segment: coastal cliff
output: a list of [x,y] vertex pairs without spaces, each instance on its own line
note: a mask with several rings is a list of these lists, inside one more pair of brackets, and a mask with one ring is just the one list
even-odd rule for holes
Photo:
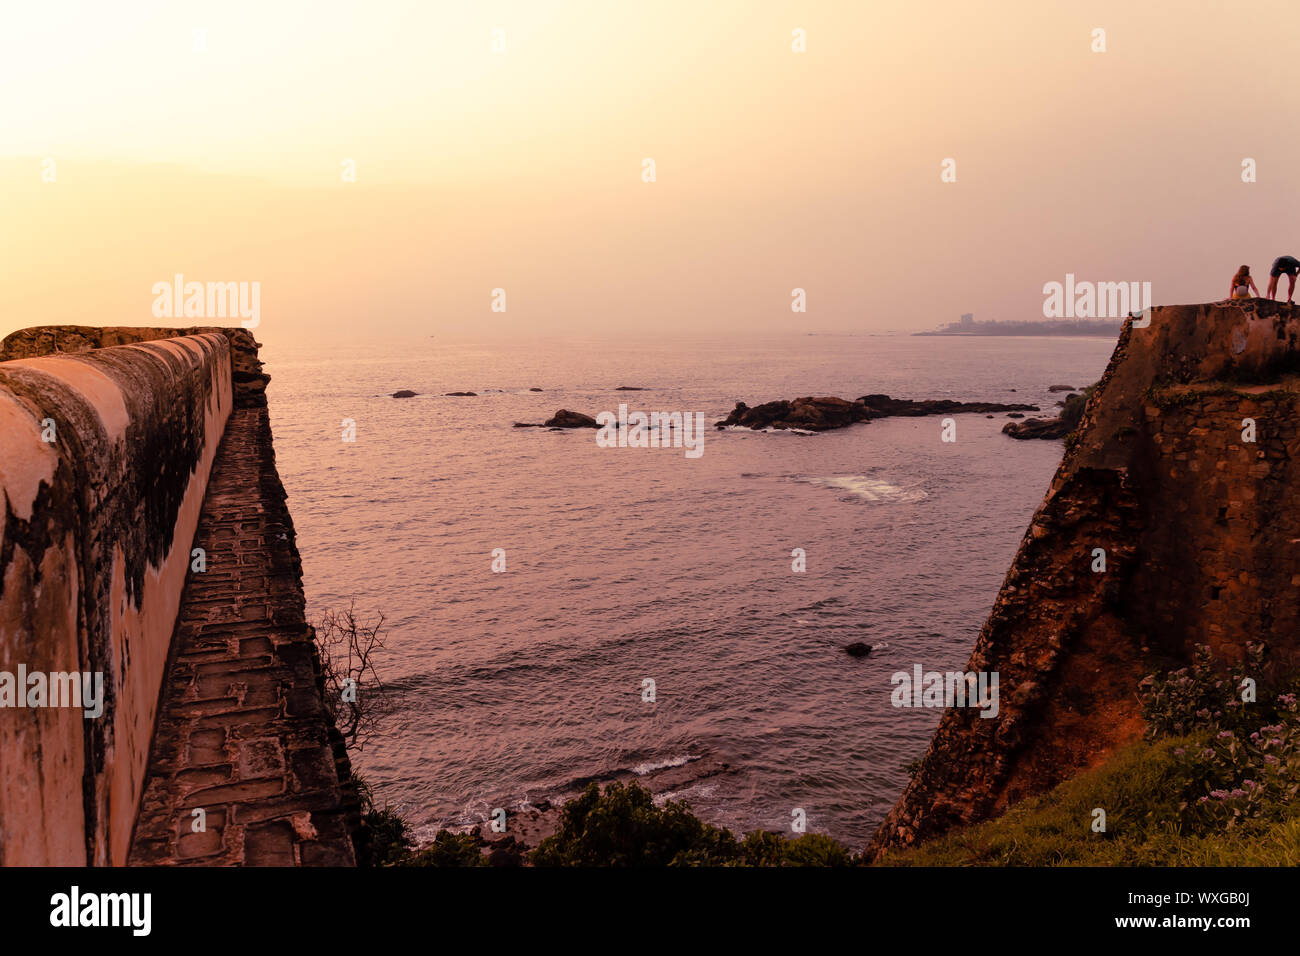
[[869,858],[990,817],[1099,763],[1143,732],[1136,689],[1145,674],[1190,663],[1196,644],[1208,645],[1216,657],[1240,663],[1247,642],[1264,642],[1279,665],[1293,668],[1300,659],[1300,515],[1291,505],[1300,481],[1300,308],[1257,300],[1154,308],[1145,328],[1127,322],[1106,372],[1090,398],[1061,465],[1030,524],[966,669],[1000,675],[1001,699],[998,715],[990,720],[974,708],[948,708],[915,775],[867,848]]

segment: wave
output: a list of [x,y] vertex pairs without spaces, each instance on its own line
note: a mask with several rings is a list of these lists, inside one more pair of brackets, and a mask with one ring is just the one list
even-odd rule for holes
[[689,797],[693,798],[710,799],[716,794],[718,788],[716,784],[708,785],[693,785],[682,789],[669,791],[653,796],[653,801],[656,805],[661,807],[668,802]]
[[726,425],[716,431],[771,434],[790,434],[804,436],[819,434],[812,430],[796,428],[778,428],[770,427],[758,429],[754,429],[744,425]]
[[914,486],[906,488],[895,485],[887,481],[863,475],[850,475],[846,476],[815,477],[795,479],[811,484],[844,492],[849,496],[874,503],[909,503],[921,501],[928,497],[927,492]]
[[642,776],[658,770],[678,767],[700,759],[701,755],[686,755],[669,758],[659,761],[643,762],[632,767],[631,771],[638,776]]

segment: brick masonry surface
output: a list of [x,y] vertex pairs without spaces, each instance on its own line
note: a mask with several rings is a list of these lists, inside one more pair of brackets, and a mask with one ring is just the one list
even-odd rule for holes
[[[343,743],[323,706],[314,633],[306,622],[299,553],[275,460],[266,406],[243,406],[232,411],[204,502],[194,545],[206,549],[207,572],[190,571],[178,619],[129,860],[132,865],[355,865],[358,861],[359,806]],[[196,808],[205,811],[205,830],[195,831]]]

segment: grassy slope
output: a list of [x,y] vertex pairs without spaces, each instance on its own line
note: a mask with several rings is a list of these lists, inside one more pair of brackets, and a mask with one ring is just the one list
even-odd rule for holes
[[[908,866],[981,865],[1038,866],[1076,865],[1085,866],[1300,866],[1300,806],[1282,822],[1254,822],[1248,826],[1202,834],[1187,834],[1178,826],[1178,797],[1182,782],[1172,750],[1197,743],[1197,738],[1172,738],[1153,743],[1137,743],[1117,753],[1106,764],[1066,782],[1044,796],[1021,803],[997,819],[944,836],[913,849],[888,855],[882,865]],[[1105,809],[1107,833],[1091,833],[1094,807]]]

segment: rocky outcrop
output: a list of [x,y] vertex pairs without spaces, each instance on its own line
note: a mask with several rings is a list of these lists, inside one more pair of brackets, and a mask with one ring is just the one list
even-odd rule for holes
[[595,419],[584,414],[560,408],[553,417],[544,422],[544,427],[555,428],[599,428],[598,424]]
[[600,427],[594,418],[581,413],[575,412],[565,409],[559,409],[554,416],[543,423],[529,423],[515,422],[513,428],[541,428],[562,429],[595,428]]
[[966,669],[1000,675],[1000,707],[993,719],[968,706],[947,709],[920,767],[868,848],[873,855],[996,815],[1018,800],[1044,792],[1139,736],[1142,726],[1135,691],[1144,674],[1190,662],[1195,644],[1208,644],[1217,658],[1240,662],[1246,641],[1264,641],[1283,670],[1300,664],[1300,604],[1294,597],[1300,574],[1300,511],[1292,507],[1300,482],[1300,308],[1254,299],[1247,309],[1232,303],[1154,308],[1147,327],[1126,326],[1104,376],[1087,401],[1080,425],[1024,537]]
[[894,399],[887,395],[873,394],[857,399],[871,411],[873,417],[914,417],[966,413],[987,413],[1025,411],[1039,411],[1038,406],[1027,404],[1011,404],[980,402],[961,402],[949,400],[927,400],[921,401]]
[[[1062,412],[1056,418],[1046,419],[1027,419],[1022,422],[1005,424],[1001,432],[1013,438],[1024,440],[1033,439],[1054,440],[1066,438],[1075,432],[1081,420],[1091,388],[1081,390],[1080,394],[1069,394],[1065,401],[1056,403],[1062,407]],[[1017,418],[1022,416],[1012,414],[1007,417]]]
[[752,408],[740,401],[726,419],[715,423],[716,428],[745,427],[753,429],[797,429],[817,432],[836,429],[877,418],[897,416],[913,417],[943,414],[1004,411],[1021,409],[1038,411],[1037,406],[940,400],[919,401],[896,399],[884,394],[872,394],[850,401],[836,397],[807,397],[769,402]]
[[559,409],[552,418],[543,423],[545,427],[554,428],[599,428],[598,424],[595,419],[584,414],[564,409]]
[[787,401],[768,402],[752,408],[740,401],[725,420],[715,423],[717,428],[737,426],[755,429],[797,429],[811,431],[822,431],[840,428],[859,422],[867,421],[872,416],[869,410],[859,402],[852,402],[836,397],[805,397]]
[[1002,432],[1015,439],[1062,439],[1074,429],[1065,423],[1060,417],[1051,419],[1042,419],[1032,418],[1017,422],[1009,422],[1003,426]]

